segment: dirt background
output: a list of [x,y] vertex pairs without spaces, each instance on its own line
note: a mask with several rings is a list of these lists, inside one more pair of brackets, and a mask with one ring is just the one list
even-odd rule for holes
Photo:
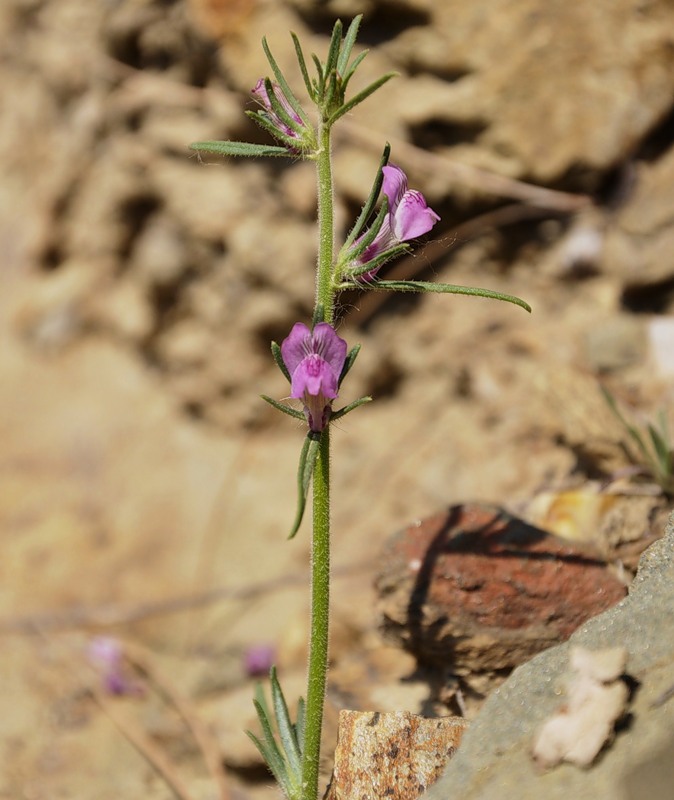
[[[336,709],[428,710],[429,685],[412,678],[414,661],[380,639],[373,586],[383,543],[395,531],[452,503],[491,501],[543,525],[561,488],[576,491],[563,515],[565,534],[589,540],[615,562],[617,545],[633,541],[626,574],[656,525],[651,503],[640,507],[628,534],[599,539],[597,487],[618,478],[627,496],[659,498],[647,483],[631,488],[626,436],[600,396],[600,380],[639,423],[671,408],[674,391],[674,9],[666,0],[598,0],[590,5],[534,0],[459,2],[276,2],[261,0],[5,0],[1,6],[0,245],[0,530],[0,798],[226,797],[216,789],[213,764],[224,762],[231,797],[276,796],[241,730],[254,724],[243,653],[258,642],[274,645],[291,694],[302,689],[307,612],[308,531],[286,543],[302,429],[258,400],[262,392],[282,399],[287,390],[269,355],[269,344],[312,313],[315,181],[310,164],[198,160],[186,147],[191,141],[228,138],[267,141],[245,116],[251,86],[268,71],[259,42],[263,35],[300,90],[288,30],[321,55],[334,19],[365,12],[360,45],[373,48],[361,70],[361,85],[392,68],[401,74],[336,131],[335,166],[339,226],[346,232],[372,181],[384,141],[442,218],[429,241],[389,274],[498,289],[527,299],[534,313],[496,302],[452,296],[404,297],[355,292],[345,299],[338,331],[364,348],[343,392],[346,401],[371,393],[377,401],[337,424],[334,437],[334,684],[329,697],[326,759],[333,748]],[[110,698],[85,656],[88,642],[101,633],[126,644],[131,693]]]

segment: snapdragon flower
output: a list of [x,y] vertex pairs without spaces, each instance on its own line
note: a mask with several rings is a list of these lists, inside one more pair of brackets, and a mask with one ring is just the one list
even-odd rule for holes
[[[314,135],[307,127],[306,123],[293,107],[280,86],[275,83],[269,83],[274,97],[278,102],[275,109],[268,88],[268,81],[264,78],[260,78],[251,93],[261,104],[263,109],[251,115],[266,122],[265,126],[278,138],[284,142],[289,148],[301,151],[307,143],[307,138]],[[296,140],[298,147],[293,147]]]
[[362,273],[361,268],[393,248],[427,233],[440,219],[439,215],[428,206],[424,197],[419,191],[408,188],[407,176],[401,168],[391,163],[382,168],[383,178],[382,190],[388,201],[388,211],[378,232],[373,240],[354,261],[360,280],[372,280],[379,268],[380,264],[370,272]]
[[315,432],[321,432],[327,424],[331,408],[331,403],[338,395],[339,380],[346,360],[347,350],[347,342],[339,337],[330,324],[323,322],[316,325],[312,332],[304,323],[298,322],[293,327],[289,335],[281,344],[281,354],[285,365],[291,377],[291,398],[301,399],[310,429]]

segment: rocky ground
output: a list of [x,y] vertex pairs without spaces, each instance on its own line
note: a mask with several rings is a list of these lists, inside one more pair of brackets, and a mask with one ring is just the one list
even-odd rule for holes
[[[0,135],[0,328],[0,522],[2,533],[0,568],[0,798],[86,798],[261,798],[276,796],[242,729],[254,725],[244,654],[254,644],[272,645],[290,694],[303,691],[307,605],[308,531],[287,543],[301,431],[258,399],[261,392],[281,399],[287,390],[267,348],[312,311],[315,189],[311,165],[197,159],[186,147],[192,140],[262,138],[245,117],[251,87],[268,69],[259,43],[263,34],[299,89],[289,29],[320,54],[335,19],[364,11],[362,83],[392,69],[401,75],[343,122],[334,155],[339,225],[346,232],[370,186],[384,141],[442,218],[429,241],[391,268],[392,275],[487,287],[524,297],[534,313],[486,300],[451,296],[403,298],[354,291],[341,310],[339,334],[364,348],[344,390],[346,401],[370,393],[377,401],[346,418],[335,431],[333,678],[326,729],[326,771],[332,756],[338,709],[466,714],[476,720],[483,700],[515,664],[482,671],[476,647],[469,668],[437,670],[404,634],[386,642],[380,633],[385,544],[394,533],[460,504],[498,507],[556,535],[626,586],[646,545],[662,534],[671,502],[643,468],[643,457],[599,389],[608,388],[627,417],[641,428],[670,412],[674,393],[674,10],[667,0],[571,3],[537,0],[307,2],[264,0],[6,0],[0,10],[4,112]],[[112,637],[124,647],[124,697],[111,696],[85,654],[96,636]],[[670,639],[666,613],[652,622]]]

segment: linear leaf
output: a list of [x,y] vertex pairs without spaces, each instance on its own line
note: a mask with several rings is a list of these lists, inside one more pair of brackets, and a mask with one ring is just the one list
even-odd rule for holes
[[303,697],[298,697],[297,714],[295,726],[295,734],[297,743],[301,753],[303,753],[304,747],[305,728],[306,716],[306,709],[305,702]]
[[391,71],[372,83],[335,111],[328,121],[328,124],[331,126],[341,117],[348,113],[392,78],[399,74]]
[[298,99],[293,92],[278,64],[272,54],[267,42],[266,37],[263,37],[262,42],[263,49],[272,69],[275,77],[281,90],[292,107],[304,121],[307,125],[311,124]]
[[300,411],[292,408],[266,395],[260,395],[261,398],[278,410],[292,417],[304,421],[306,416]]
[[317,98],[322,96],[325,88],[326,75],[323,69],[323,65],[315,54],[312,54],[312,59],[317,72],[318,77],[316,87]]
[[375,284],[374,280],[369,280],[357,281],[359,277],[376,271],[391,260],[410,251],[412,247],[405,243],[401,243],[385,251],[365,264],[357,268],[353,268],[348,271],[347,277],[350,282],[343,283],[337,288],[344,289],[351,289],[355,286],[362,286],[374,289],[378,288]]
[[259,157],[264,156],[297,158],[297,154],[289,152],[286,147],[261,145],[244,142],[226,141],[205,141],[193,143],[189,145],[190,149],[200,152],[206,152],[221,155],[225,155],[239,157]]
[[287,782],[288,776],[286,763],[275,739],[270,721],[266,715],[258,700],[253,700],[263,732],[263,740],[261,740],[250,731],[246,731],[247,734],[257,746],[268,766],[278,781],[283,785]]
[[254,111],[246,110],[244,113],[256,123],[260,127],[268,132],[274,138],[284,143],[287,155],[296,159],[300,154],[301,143],[297,138],[282,132],[279,127],[270,120],[265,112],[261,111]]
[[269,101],[273,111],[282,122],[294,131],[301,136],[305,127],[291,116],[278,98],[272,82],[267,78],[265,80],[265,87]]
[[290,717],[286,701],[276,674],[276,669],[272,667],[270,676],[271,682],[272,701],[279,735],[288,764],[289,772],[301,779],[301,753],[295,737],[295,732]]
[[309,486],[313,473],[319,450],[320,439],[321,435],[310,431],[306,436],[300,456],[297,477],[297,506],[296,515],[288,538],[291,539],[295,536],[301,524],[306,506],[306,500]]
[[369,53],[369,50],[364,50],[355,58],[345,75],[342,76],[342,88],[343,92],[346,92],[347,87],[351,79],[362,62]]
[[325,66],[325,73],[327,77],[332,73],[336,72],[338,63],[338,59],[342,42],[342,35],[343,27],[341,21],[337,20],[334,25]]
[[523,300],[518,297],[482,288],[460,286],[448,284],[419,281],[376,281],[370,284],[366,284],[366,288],[378,290],[442,293],[476,296],[499,300],[517,305],[531,313],[531,307]]
[[344,37],[337,63],[337,70],[340,76],[344,76],[347,71],[348,65],[353,47],[357,38],[358,32],[363,15],[359,13],[351,22]]
[[369,396],[364,396],[331,414],[331,420],[336,421],[352,411],[356,408],[373,401],[373,398]]
[[344,379],[352,367],[361,349],[361,344],[356,344],[349,352],[347,356],[338,381],[338,389],[340,386]]
[[373,211],[380,193],[383,182],[383,169],[388,163],[391,148],[389,143],[386,143],[372,189],[369,196],[344,244],[344,251],[350,247],[361,232]]
[[[381,208],[380,208],[374,221],[370,227],[360,240],[357,245],[351,247],[349,254],[349,260],[354,260],[361,256],[372,243],[381,230],[385,219],[388,213],[388,199],[384,197]],[[350,236],[344,246],[343,252],[347,248]],[[368,266],[364,271],[368,271],[372,268]],[[356,224],[360,221],[360,216]]]
[[283,359],[281,349],[279,345],[275,341],[271,341],[271,351],[275,362],[288,381],[291,382],[291,377]]
[[312,101],[315,101],[315,96],[314,89],[308,71],[303,51],[299,39],[295,33],[290,33],[294,44],[297,59],[307,92]]

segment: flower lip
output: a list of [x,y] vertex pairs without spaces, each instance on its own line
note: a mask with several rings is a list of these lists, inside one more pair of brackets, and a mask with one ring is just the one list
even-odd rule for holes
[[281,355],[291,377],[291,397],[303,400],[306,414],[311,430],[318,432],[324,429],[329,416],[331,401],[338,396],[339,379],[346,360],[347,346],[346,342],[338,336],[331,325],[327,323],[317,323],[312,332],[304,323],[298,322],[293,327],[289,335],[281,344]]
[[407,177],[402,169],[391,163],[382,168],[383,176],[383,191],[389,202],[389,222],[394,236],[397,242],[404,242],[418,237],[430,231],[440,218],[436,212],[429,208],[421,192],[409,189]]
[[[392,248],[423,235],[431,230],[441,217],[428,206],[424,197],[418,190],[409,190],[407,176],[401,168],[393,164],[388,164],[382,168],[383,179],[382,190],[388,201],[388,211],[376,236],[355,261],[356,267],[362,267]],[[371,281],[378,271],[378,266],[370,272],[359,271],[358,280]]]

